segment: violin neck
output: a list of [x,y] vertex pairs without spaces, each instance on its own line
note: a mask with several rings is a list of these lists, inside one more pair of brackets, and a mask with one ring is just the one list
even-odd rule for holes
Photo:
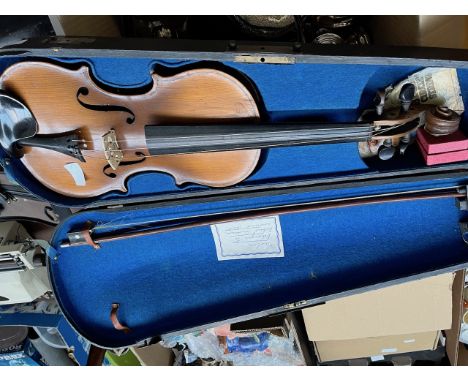
[[228,151],[237,150],[268,148],[286,146],[294,146],[333,143],[355,142],[368,140],[372,137],[373,125],[367,123],[316,124],[294,124],[242,124],[234,125],[230,124],[191,125],[151,125],[145,126],[145,132],[147,147],[151,155],[184,154],[202,152]]

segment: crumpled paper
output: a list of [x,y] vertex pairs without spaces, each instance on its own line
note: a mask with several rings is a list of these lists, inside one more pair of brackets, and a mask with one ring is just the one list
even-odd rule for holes
[[441,106],[446,106],[460,114],[464,112],[464,106],[456,69],[452,68],[426,68],[411,75],[406,79],[394,86],[390,86],[385,90],[386,96],[385,105],[385,109],[401,106],[398,98],[402,86],[408,83],[414,84],[416,88],[415,95],[415,100],[419,100],[421,104],[429,104]]

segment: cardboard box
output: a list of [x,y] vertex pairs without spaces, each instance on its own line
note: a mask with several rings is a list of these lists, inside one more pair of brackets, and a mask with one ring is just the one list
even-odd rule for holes
[[316,353],[320,362],[325,362],[346,359],[371,357],[375,361],[383,359],[386,355],[403,353],[422,350],[433,350],[437,347],[440,331],[433,331],[428,332],[369,338],[364,338],[348,340],[324,341],[314,342]]
[[446,352],[451,364],[454,366],[468,366],[468,349],[463,345],[465,344],[459,342],[460,331],[463,313],[464,313],[463,302],[463,293],[465,282],[466,270],[460,270],[455,273],[455,277],[453,285],[453,308],[452,312],[453,318],[453,324],[451,329],[446,331]]
[[52,25],[57,36],[83,36],[90,37],[88,36],[99,37],[120,37],[120,32],[116,22],[112,16],[96,15],[88,15],[84,16],[72,15],[50,15],[49,18]]
[[309,340],[313,341],[320,362],[335,360],[377,356],[423,350],[434,349],[437,344],[440,330],[450,328],[452,320],[452,292],[453,274],[449,273],[428,278],[330,301],[325,304],[303,310],[303,315]]
[[165,348],[159,344],[154,344],[139,348],[132,347],[130,348],[140,362],[142,366],[172,366],[174,359],[174,354],[171,349]]
[[[227,325],[229,332],[241,335],[256,333],[267,332],[275,336],[280,337],[288,338],[293,340],[293,349],[296,354],[289,354],[290,361],[286,362],[283,360],[284,364],[299,365],[304,365],[311,364],[310,357],[307,353],[306,347],[301,343],[296,326],[297,322],[293,314],[283,314],[285,315],[270,316]],[[226,346],[226,334],[219,333],[219,339],[223,346]],[[270,356],[276,356],[273,351],[277,352],[278,347],[269,348]]]
[[417,15],[397,16],[387,15],[389,16],[376,16],[372,17],[371,28],[374,43],[381,45],[395,45],[418,46],[465,49],[468,47],[468,16]]

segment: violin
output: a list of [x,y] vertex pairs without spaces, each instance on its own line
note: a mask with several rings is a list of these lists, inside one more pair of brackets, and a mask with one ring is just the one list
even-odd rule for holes
[[273,147],[348,142],[359,142],[368,148],[369,155],[376,155],[385,160],[390,158],[399,150],[402,154],[414,138],[416,129],[424,125],[428,106],[413,104],[414,86],[410,84],[404,86],[400,94],[401,105],[400,109],[384,110],[384,94],[377,94],[375,109],[365,115],[361,121],[354,123],[328,124],[288,123],[275,124],[262,122],[257,99],[240,80],[220,70],[208,68],[191,69],[166,77],[153,73],[151,88],[137,89],[131,95],[121,91],[104,89],[93,79],[87,66],[71,69],[45,62],[22,62],[9,67],[0,77],[0,144],[8,156],[19,158],[30,174],[45,186],[62,195],[78,198],[99,196],[111,191],[125,191],[128,178],[134,174],[150,171],[164,172],[173,176],[176,184],[193,183],[213,187],[225,187],[234,185],[246,179],[258,165],[261,149]]

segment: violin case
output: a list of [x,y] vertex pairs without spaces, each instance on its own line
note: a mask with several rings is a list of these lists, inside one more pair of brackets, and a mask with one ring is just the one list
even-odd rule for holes
[[[295,147],[280,147],[262,151],[261,162],[254,174],[236,186],[220,189],[194,185],[177,186],[170,175],[156,172],[136,174],[129,179],[127,193],[111,192],[99,198],[74,199],[52,192],[30,176],[19,160],[8,158],[5,152],[1,153],[2,164],[7,174],[37,197],[54,204],[73,208],[74,213],[59,224],[50,243],[48,265],[54,292],[65,317],[78,333],[95,345],[106,348],[122,348],[150,338],[154,339],[229,322],[276,314],[326,302],[331,299],[468,267],[465,223],[468,219],[465,200],[450,198],[411,199],[279,215],[284,256],[280,257],[248,258],[219,261],[212,226],[203,226],[106,242],[96,249],[91,246],[61,247],[69,233],[82,229],[90,222],[98,225],[102,232],[124,231],[133,225],[163,224],[262,208],[384,195],[403,195],[449,189],[465,192],[468,184],[468,167],[466,162],[427,167],[414,144],[403,157],[386,162],[364,162],[359,156],[356,142]],[[239,72],[256,85],[262,104],[262,118],[267,121],[310,120],[329,122],[354,122],[370,104],[377,90],[397,82],[426,67],[456,67],[463,98],[468,102],[468,52],[440,49],[331,46],[256,43],[237,43],[221,41],[141,40],[78,38],[52,38],[25,41],[0,49],[0,73],[17,62],[30,60],[51,62],[63,66],[87,65],[98,82],[110,88],[128,91],[148,85],[153,71],[176,73],[191,67],[214,67]],[[131,330],[117,330],[110,317],[112,304],[118,304],[117,321]],[[466,112],[461,123],[464,130],[468,125]]]

